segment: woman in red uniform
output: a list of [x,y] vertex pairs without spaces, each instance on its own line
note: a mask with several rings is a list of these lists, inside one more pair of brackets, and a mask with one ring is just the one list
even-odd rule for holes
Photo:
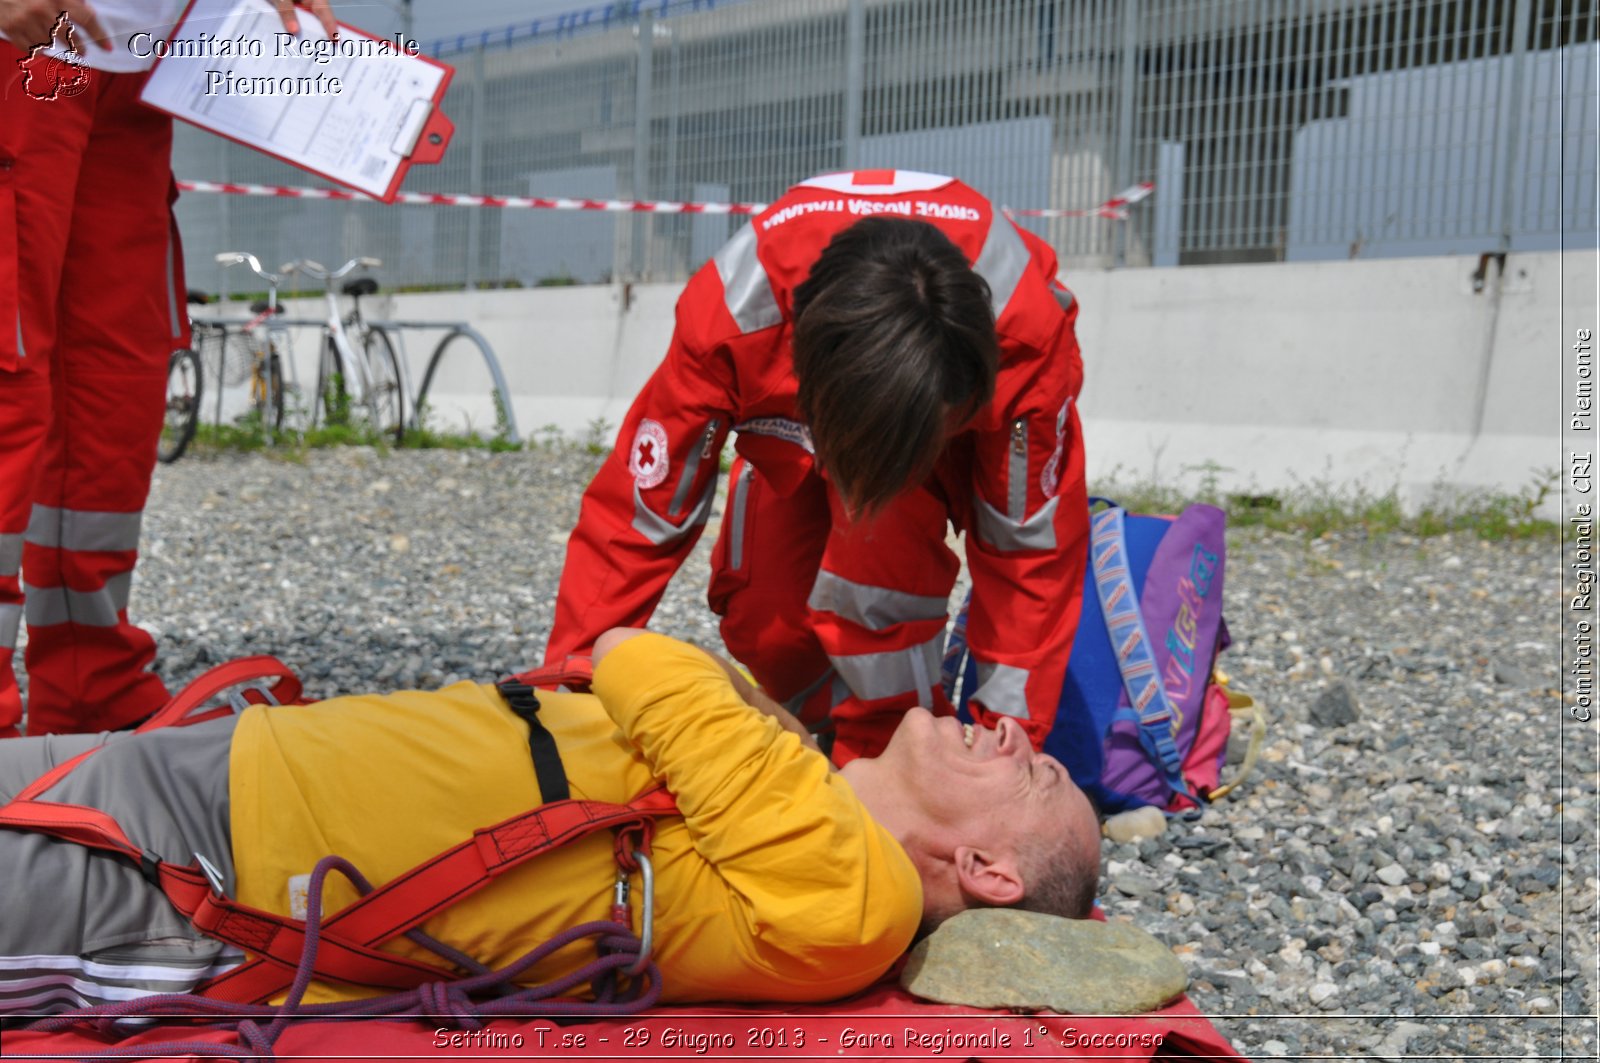
[[568,551],[547,659],[586,651],[606,628],[643,625],[701,532],[714,496],[722,441],[734,430],[737,454],[709,594],[728,648],[772,695],[812,726],[832,722],[835,761],[877,754],[911,705],[952,711],[938,681],[949,598],[959,567],[946,530],[963,531],[974,594],[968,634],[981,682],[972,703],[981,723],[1012,716],[1038,745],[1051,727],[1079,611],[1088,533],[1082,450],[1075,404],[1082,378],[1072,295],[1057,282],[1054,252],[958,180],[912,171],[874,170],[823,176],[801,183],[759,215],[691,279],[678,304],[672,346],[620,428],[617,447],[588,489]]

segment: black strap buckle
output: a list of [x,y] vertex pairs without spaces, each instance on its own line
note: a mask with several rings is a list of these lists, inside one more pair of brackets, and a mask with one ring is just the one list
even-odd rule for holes
[[529,747],[541,799],[545,803],[570,799],[571,794],[563,764],[554,738],[538,717],[540,704],[534,688],[524,683],[509,679],[497,684],[497,688],[513,712],[527,723],[529,728]]

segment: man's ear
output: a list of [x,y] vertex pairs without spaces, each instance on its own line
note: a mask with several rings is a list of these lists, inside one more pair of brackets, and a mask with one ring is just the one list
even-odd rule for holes
[[1015,857],[969,846],[958,846],[954,853],[954,866],[962,893],[988,906],[999,907],[1011,906],[1019,902],[1025,894],[1025,887]]

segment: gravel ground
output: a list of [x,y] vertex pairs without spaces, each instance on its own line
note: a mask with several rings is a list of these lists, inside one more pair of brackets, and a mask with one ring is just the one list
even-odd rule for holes
[[[1354,534],[1315,541],[1246,529],[1230,535],[1226,601],[1235,643],[1223,662],[1237,685],[1265,703],[1271,724],[1257,769],[1244,788],[1194,823],[1172,822],[1163,838],[1106,846],[1105,906],[1168,942],[1191,970],[1191,997],[1248,1056],[1596,1057],[1596,727],[1562,721],[1560,559],[1555,543],[1485,543],[1463,538],[1369,540]],[[158,470],[145,524],[146,551],[134,589],[134,615],[159,636],[158,671],[177,685],[211,664],[245,653],[275,652],[307,678],[310,694],[442,684],[537,663],[546,636],[567,533],[597,459],[578,449],[495,455],[482,452],[377,453],[358,448],[312,452],[303,464],[257,455],[196,456]],[[704,601],[709,535],[669,590],[653,626],[681,637],[716,640]]]

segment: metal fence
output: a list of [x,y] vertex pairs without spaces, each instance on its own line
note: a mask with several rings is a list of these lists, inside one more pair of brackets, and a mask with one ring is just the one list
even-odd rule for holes
[[[1125,223],[1098,218],[1028,220],[1073,268],[1541,250],[1593,240],[1596,227],[1597,19],[1595,0],[710,0],[627,0],[582,14],[466,39],[422,43],[457,69],[444,106],[458,130],[443,164],[413,169],[408,190],[765,203],[813,172],[889,165],[956,174],[1009,208],[1090,208],[1138,179],[1158,186]],[[385,280],[402,285],[522,286],[621,279],[682,280],[731,234],[738,219],[289,201],[189,195],[179,204],[193,278],[205,285],[216,249],[250,249],[270,261],[374,254],[386,259]],[[174,158],[180,178],[305,186],[307,176],[255,153],[185,129]]]

